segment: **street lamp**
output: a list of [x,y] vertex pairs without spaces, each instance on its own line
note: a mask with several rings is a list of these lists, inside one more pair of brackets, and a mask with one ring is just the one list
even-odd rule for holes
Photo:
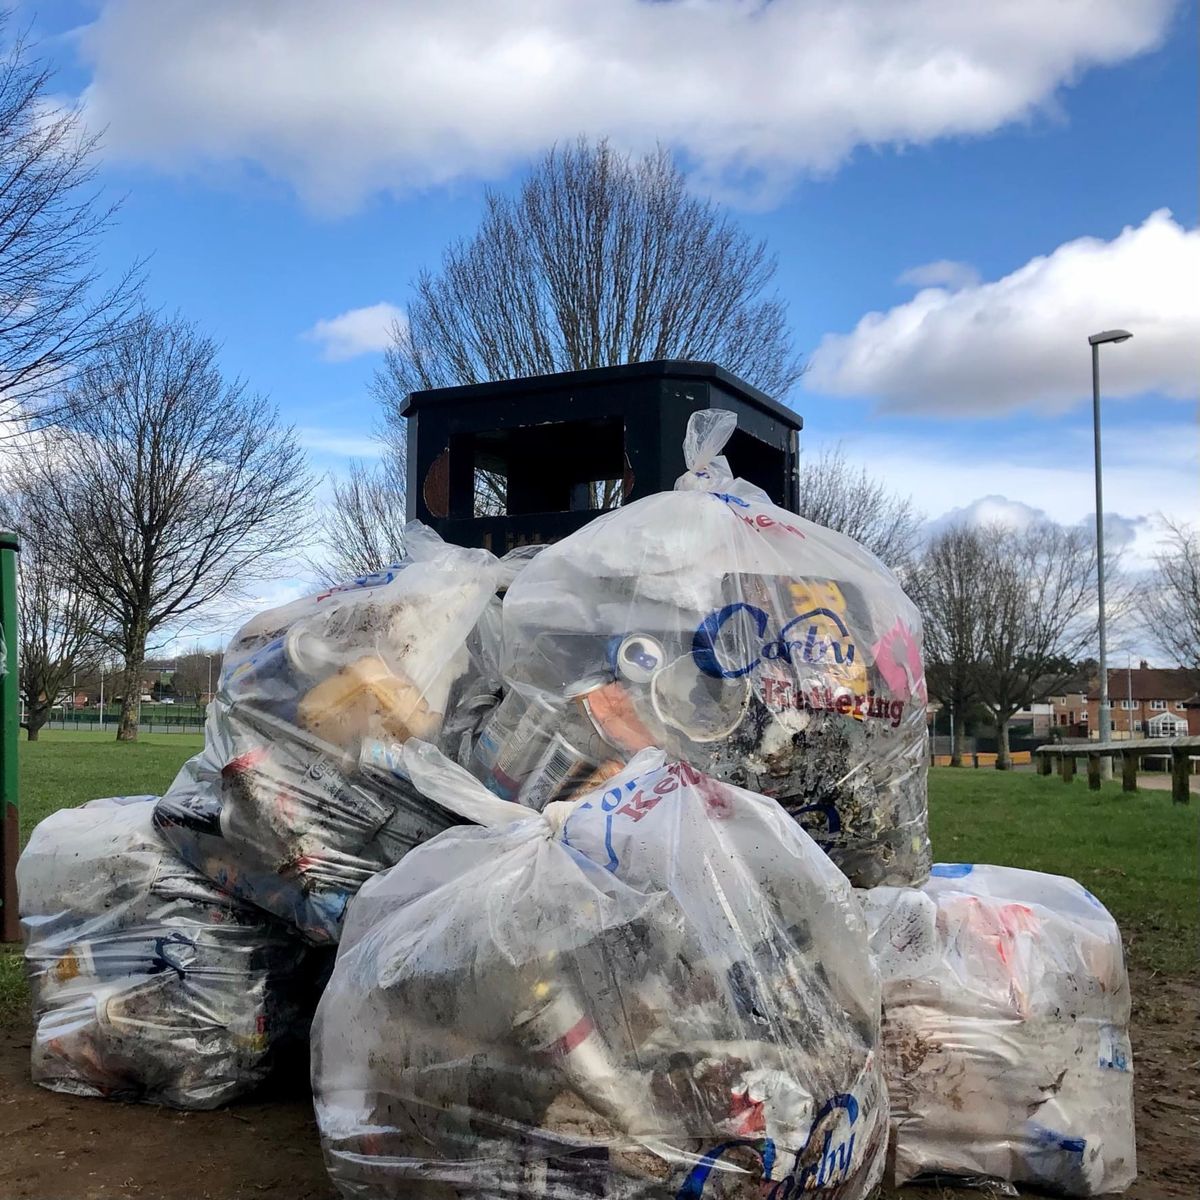
[[[1106,640],[1105,587],[1100,415],[1099,350],[1102,344],[1126,342],[1134,335],[1125,330],[1118,329],[1104,331],[1088,336],[1092,354],[1096,512],[1096,528],[1100,694],[1099,701],[1099,742],[1106,743],[1111,739],[1111,711],[1108,692]],[[1101,774],[1111,778],[1112,758],[1101,757]]]

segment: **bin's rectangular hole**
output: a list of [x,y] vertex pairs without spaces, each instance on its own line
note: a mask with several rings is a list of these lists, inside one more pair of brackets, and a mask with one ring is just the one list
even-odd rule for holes
[[612,509],[620,505],[624,496],[625,457],[623,420],[617,417],[547,423],[463,435],[456,443],[456,451],[470,455],[472,495],[458,498],[457,514],[478,517]]
[[784,479],[786,458],[784,451],[768,444],[739,428],[734,431],[727,444],[724,452],[734,476],[748,481],[760,487],[777,503],[784,503],[786,494]]

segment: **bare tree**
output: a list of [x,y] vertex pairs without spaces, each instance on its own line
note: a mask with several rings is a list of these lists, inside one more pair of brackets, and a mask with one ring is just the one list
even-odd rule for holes
[[180,698],[198,698],[213,691],[219,678],[223,657],[221,649],[208,650],[197,643],[192,649],[176,658],[172,680],[176,695]]
[[802,461],[799,478],[800,515],[819,524],[842,532],[863,544],[892,569],[903,575],[912,563],[921,536],[922,518],[909,499],[890,492],[882,482],[871,477],[864,467],[856,469],[847,462],[840,447],[824,450],[816,459]]
[[419,275],[404,327],[399,325],[375,385],[390,424],[399,424],[398,406],[411,390],[666,358],[716,361],[777,397],[785,394],[802,372],[787,329],[785,303],[766,292],[777,268],[764,243],[747,237],[713,204],[688,194],[684,175],[664,148],[636,160],[622,155],[604,142],[579,141],[550,151],[528,176],[515,198],[490,192],[477,234],[446,249],[439,272]]
[[976,675],[979,597],[988,585],[986,575],[988,560],[982,534],[972,527],[956,526],[942,532],[931,540],[911,576],[910,589],[922,612],[927,684],[931,695],[950,708],[956,719],[951,750],[951,766],[961,766],[967,713],[978,698]]
[[981,700],[996,723],[999,739],[997,768],[1010,769],[1009,727],[1012,716],[1027,704],[1060,690],[1063,683],[1074,674],[1074,663],[1091,645],[1096,632],[1095,541],[1086,530],[1044,522],[1019,530],[992,525],[978,532],[984,560],[975,602],[975,680]]
[[67,396],[63,421],[48,432],[40,452],[27,454],[25,466],[47,507],[45,524],[61,564],[98,603],[113,630],[112,645],[123,656],[123,703],[117,739],[134,740],[141,669],[149,637],[222,598],[246,579],[264,577],[278,557],[301,537],[309,483],[302,454],[290,428],[280,427],[275,410],[237,381],[225,380],[216,362],[217,346],[180,318],[162,320],[144,312],[131,322],[121,340],[78,373]]
[[399,445],[389,444],[387,452],[379,462],[371,465],[352,460],[346,478],[332,478],[332,502],[322,515],[320,533],[323,556],[315,565],[319,573],[331,583],[378,570],[398,560],[403,554],[403,534],[406,510],[406,477],[403,441]]
[[[58,406],[51,400],[73,369],[96,350],[110,345],[135,302],[139,271],[136,267],[109,287],[100,285],[94,256],[98,240],[112,220],[115,209],[101,202],[93,185],[96,136],[86,134],[78,110],[59,107],[51,95],[51,71],[32,58],[25,38],[17,37],[0,60],[0,421],[19,431],[54,420]],[[0,37],[5,29],[8,15],[0,13]]]
[[1156,556],[1155,567],[1141,594],[1142,608],[1148,629],[1165,655],[1174,662],[1200,676],[1200,535],[1189,525],[1164,519],[1167,536],[1165,549]]
[[25,705],[25,726],[29,741],[37,740],[66,684],[80,671],[89,669],[102,653],[102,614],[99,606],[49,549],[51,540],[37,520],[42,509],[33,496],[17,494],[7,497],[0,505],[0,524],[17,530],[22,539],[18,596],[20,689]]

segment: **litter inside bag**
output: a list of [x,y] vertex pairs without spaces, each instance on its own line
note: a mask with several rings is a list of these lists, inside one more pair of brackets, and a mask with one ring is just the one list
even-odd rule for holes
[[892,1109],[896,1184],[936,1176],[1035,1186],[1066,1195],[1090,1196],[1125,1190],[1136,1177],[1131,1059],[1128,1031],[1130,999],[1119,932],[1110,915],[1083,886],[1067,878],[1007,867],[938,864],[923,889],[878,888],[862,894],[883,989],[885,1059]]
[[542,814],[497,798],[433,749],[408,742],[402,758],[416,786],[471,823],[444,832],[365,885],[352,903],[333,975],[313,1026],[313,1082],[319,1129],[332,1178],[347,1197],[717,1197],[810,1194],[852,1199],[869,1195],[883,1169],[888,1109],[876,1054],[878,993],[860,913],[844,878],[779,806],[649,751],[642,754],[578,804],[550,803]]
[[511,570],[486,551],[452,547],[415,522],[406,528],[406,559],[390,568],[256,616],[233,637],[223,662],[219,692],[208,713],[204,750],[186,764],[156,809],[157,827],[185,860],[224,888],[289,922],[316,943],[337,941],[347,901],[366,879],[454,820],[414,791],[393,769],[400,746],[410,737],[434,740],[453,754],[466,753],[478,723],[496,703],[499,624],[498,584]]
[[689,470],[670,491],[602,515],[533,559],[504,599],[504,675],[510,692],[477,745],[472,772],[500,795],[537,805],[599,782],[644,747],[657,746],[705,773],[778,799],[857,885],[921,883],[929,867],[924,759],[926,701],[919,614],[888,569],[857,542],[773,506],[761,490],[733,476],[719,451],[735,426],[734,414],[715,410],[693,414],[684,448]]
[[17,865],[22,927],[36,1023],[31,1054],[33,1081],[56,1091],[201,1109],[222,1105],[262,1084],[283,1049],[300,1045],[305,1034],[305,944],[255,909],[232,899],[178,860],[152,829],[153,796],[104,800],[55,813],[37,826]]

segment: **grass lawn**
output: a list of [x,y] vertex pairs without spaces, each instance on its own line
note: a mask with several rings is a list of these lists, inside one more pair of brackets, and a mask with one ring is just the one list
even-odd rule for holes
[[[1107,905],[1122,928],[1131,964],[1179,976],[1195,971],[1200,884],[1200,804],[1174,805],[1166,791],[1122,792],[1117,782],[1092,793],[1082,778],[1066,786],[1056,777],[989,770],[935,768],[930,771],[930,826],[936,860],[993,863],[1063,874],[1078,879]],[[21,742],[22,831],[25,838],[36,823],[52,811],[100,796],[163,792],[185,760],[202,746],[201,735],[147,734],[136,744],[117,744],[109,734],[50,731],[38,743]],[[0,1020],[26,1003],[18,956],[0,952]]]
[[37,742],[20,741],[21,826],[23,843],[37,823],[52,812],[96,798],[115,795],[162,794],[184,761],[203,747],[201,734],[143,734],[136,743],[116,743],[114,733],[43,730]]

